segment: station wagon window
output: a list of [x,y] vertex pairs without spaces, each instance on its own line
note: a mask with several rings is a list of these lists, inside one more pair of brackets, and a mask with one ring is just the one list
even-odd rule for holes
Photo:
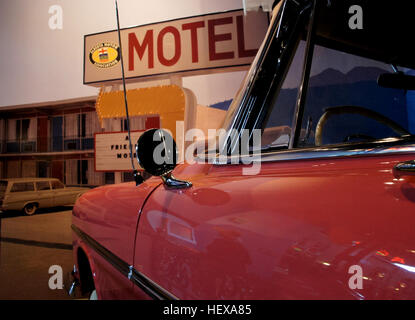
[[34,183],[14,183],[11,189],[11,192],[21,192],[34,191]]
[[395,73],[394,67],[400,72],[411,73],[413,70],[392,66],[381,62],[322,46],[315,45],[312,66],[302,122],[300,139],[297,147],[310,147],[374,141],[394,137],[400,137],[414,133],[415,107],[411,93],[404,90],[385,88],[378,85],[378,79],[381,74]]
[[64,185],[59,181],[52,181],[52,189],[63,189],[64,187]]
[[42,182],[38,182],[36,183],[36,187],[38,191],[49,190],[50,190],[50,185],[48,181],[44,181]]

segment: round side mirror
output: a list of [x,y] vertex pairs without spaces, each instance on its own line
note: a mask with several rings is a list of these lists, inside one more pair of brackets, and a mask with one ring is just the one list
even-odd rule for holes
[[142,134],[138,140],[136,148],[137,159],[140,165],[145,171],[154,176],[161,176],[171,173],[176,166],[178,157],[176,144],[172,136],[167,131],[160,129],[151,129]]
[[160,129],[151,129],[142,134],[137,143],[136,152],[138,161],[141,167],[148,173],[154,176],[160,176],[162,179],[166,187],[174,189],[183,189],[192,187],[192,183],[187,181],[177,180],[172,174],[172,172],[176,166],[178,157],[178,153],[176,144],[173,138],[167,131]]

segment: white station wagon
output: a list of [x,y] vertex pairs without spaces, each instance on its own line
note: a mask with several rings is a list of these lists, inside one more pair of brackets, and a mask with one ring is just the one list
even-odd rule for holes
[[57,179],[49,178],[18,178],[14,179],[4,179],[0,180],[0,211],[15,210],[23,210],[25,214],[32,215],[40,208],[45,208],[69,205],[73,205],[81,194],[91,189],[87,188],[71,187],[66,187],[62,182]]

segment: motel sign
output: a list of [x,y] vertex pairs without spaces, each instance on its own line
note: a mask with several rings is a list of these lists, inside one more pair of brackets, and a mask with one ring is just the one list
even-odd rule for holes
[[[124,61],[126,68],[126,79],[149,77],[165,77],[172,74],[191,75],[227,71],[245,69],[250,65],[265,35],[268,24],[267,14],[262,12],[250,12],[245,16],[242,10],[236,10],[228,12],[211,14],[134,27],[121,30],[121,37]],[[84,83],[93,85],[108,81],[119,81],[121,73],[120,54],[118,43],[118,36],[116,31],[85,35],[84,70]]]

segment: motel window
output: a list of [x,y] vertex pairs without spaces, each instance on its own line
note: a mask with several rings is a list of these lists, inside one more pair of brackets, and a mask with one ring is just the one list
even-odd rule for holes
[[65,115],[65,123],[64,127],[65,139],[65,150],[93,150],[93,136],[95,132],[100,132],[100,125],[97,116],[95,112],[86,112],[88,113],[69,114]]
[[95,172],[94,165],[94,159],[87,159],[83,160],[77,159],[66,160],[65,168],[66,185],[102,185],[104,182],[104,174],[100,172]]
[[[138,116],[139,117],[130,117],[130,128],[132,131],[137,130],[145,130],[146,128],[146,117],[142,117]],[[128,129],[128,123],[127,119],[122,119],[121,122],[121,131],[127,131]]]
[[96,172],[95,170],[94,161],[96,160],[92,159],[88,159],[87,161],[88,165],[87,176],[88,181],[88,185],[100,185],[104,184],[104,174],[101,172]]
[[121,131],[127,131],[128,129],[128,123],[127,119],[122,119],[121,122]]
[[41,178],[46,178],[50,176],[50,163],[47,161],[38,161],[37,164],[37,169],[38,177]]
[[24,119],[19,121],[18,120],[18,125],[21,126],[21,130],[20,134],[18,133],[16,133],[16,135],[20,136],[21,140],[26,141],[28,140],[28,133],[29,129],[30,121],[29,119]]
[[85,119],[85,125],[84,123],[85,128],[83,132],[83,137],[93,137],[95,132],[100,132],[100,124],[96,113],[94,112],[90,112],[83,114],[83,115]]
[[87,174],[88,170],[88,160],[78,160],[77,164],[78,170],[77,184],[80,185],[84,184],[88,184],[88,178]]
[[87,174],[88,166],[88,161],[86,160],[73,159],[69,160],[66,160],[66,184],[69,185],[77,185],[88,184]]
[[63,151],[63,141],[62,137],[63,131],[63,116],[57,116],[52,118],[51,123],[51,129],[52,147],[52,151]]
[[9,119],[7,122],[7,140],[9,141],[13,141],[17,140],[16,129],[17,124],[17,120],[13,119]]
[[65,183],[70,186],[72,185],[76,185],[77,183],[77,161],[79,160],[71,159],[69,160],[65,160]]
[[79,114],[78,117],[79,135],[81,137],[85,137],[86,135],[86,114]]
[[78,137],[79,131],[79,124],[77,114],[66,114],[64,118],[64,134],[65,138],[73,138]]
[[8,141],[22,141],[35,140],[37,136],[37,121],[36,117],[31,119],[8,119]]

